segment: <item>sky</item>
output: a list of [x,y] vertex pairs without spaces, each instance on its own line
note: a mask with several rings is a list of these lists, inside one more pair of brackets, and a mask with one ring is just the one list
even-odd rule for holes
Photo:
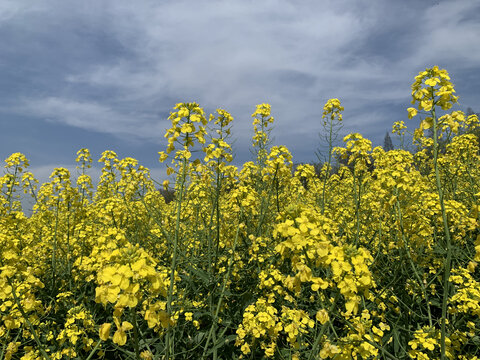
[[317,161],[314,151],[321,149],[322,109],[328,98],[338,98],[344,107],[342,136],[355,131],[370,139],[374,146],[383,144],[385,134],[395,121],[404,120],[411,131],[418,125],[419,119],[408,120],[406,108],[411,106],[410,86],[418,72],[435,65],[448,70],[460,99],[455,109],[480,111],[480,1],[386,0],[151,0],[82,0],[0,0],[0,159],[5,159],[13,152],[25,153],[30,162],[30,170],[44,182],[55,167],[64,166],[74,172],[76,152],[81,148],[89,148],[95,163],[104,150],[114,150],[120,158],[133,157],[152,170],[152,176],[158,180],[165,176],[165,165],[158,163],[158,152],[166,148],[165,130],[170,127],[169,114],[178,102],[197,102],[209,114],[222,107],[234,116],[233,134],[236,166],[251,159],[252,115],[257,104],[270,103],[275,120],[273,132],[274,145],[287,145],[296,163]]

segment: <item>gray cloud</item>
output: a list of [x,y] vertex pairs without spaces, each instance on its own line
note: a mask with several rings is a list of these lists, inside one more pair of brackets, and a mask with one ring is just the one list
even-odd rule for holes
[[158,138],[158,134],[162,132],[158,123],[153,119],[147,115],[142,114],[140,118],[138,114],[130,114],[120,112],[107,105],[95,102],[83,102],[69,99],[52,97],[37,99],[28,99],[23,101],[17,111],[32,116],[36,116],[49,121],[62,123],[71,126],[99,132],[144,139]]
[[[480,47],[475,46],[480,29],[480,22],[472,14],[480,12],[478,2],[473,0],[443,1],[303,1],[269,0],[260,2],[246,1],[122,1],[85,1],[78,4],[56,0],[47,0],[27,6],[9,0],[0,5],[0,39],[7,42],[0,71],[14,70],[18,75],[7,78],[11,84],[24,83],[25,87],[14,87],[15,91],[0,89],[6,95],[0,103],[1,113],[13,113],[125,138],[131,137],[155,143],[168,125],[167,116],[176,102],[197,101],[210,112],[221,106],[235,116],[236,149],[246,155],[251,135],[251,115],[257,103],[270,102],[276,121],[275,135],[277,142],[288,144],[294,154],[301,154],[299,161],[314,160],[306,157],[316,146],[323,104],[330,98],[338,97],[344,105],[346,130],[357,131],[380,142],[393,121],[406,118],[403,108],[409,107],[411,81],[416,73],[437,63],[451,72],[454,83],[466,82],[465,74],[479,72]],[[465,104],[478,104],[478,93],[472,85],[465,86],[472,94],[460,94]],[[463,75],[456,80],[455,72]]]

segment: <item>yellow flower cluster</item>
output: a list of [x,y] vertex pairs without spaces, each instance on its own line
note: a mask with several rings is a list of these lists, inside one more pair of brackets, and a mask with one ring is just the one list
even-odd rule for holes
[[[443,69],[439,69],[437,65],[433,67],[421,72],[415,77],[415,81],[412,85],[412,104],[418,103],[418,110],[431,111],[436,106],[440,106],[443,110],[447,110],[451,108],[453,104],[457,102],[458,97],[454,95],[455,91],[447,71]],[[408,108],[409,119],[417,114],[415,108]]]
[[[65,168],[55,168],[48,182],[38,187],[25,156],[16,152],[7,159],[0,186],[0,359],[103,359],[110,358],[163,359],[191,358],[198,359],[242,358],[301,359],[478,359],[480,328],[480,239],[480,157],[478,116],[450,110],[457,100],[447,72],[436,67],[420,72],[411,88],[415,106],[407,110],[409,118],[425,112],[426,117],[412,134],[417,150],[414,154],[402,147],[409,133],[403,120],[394,124],[394,132],[401,137],[402,149],[386,151],[358,133],[349,134],[323,165],[296,165],[286,146],[271,146],[269,135],[273,121],[270,104],[259,104],[253,114],[253,160],[236,167],[232,163],[234,156],[230,142],[233,117],[221,108],[207,118],[198,103],[178,103],[171,114],[165,152],[160,152],[160,162],[173,157],[168,173],[175,175],[171,188],[166,180],[161,192],[148,169],[130,157],[120,159],[114,151],[103,151],[99,160],[102,168],[99,180],[89,175],[92,158],[87,148],[77,151],[77,176]],[[321,114],[327,124],[343,122],[340,100],[330,98]],[[36,200],[31,216],[26,216],[22,207],[24,195]],[[332,140],[333,126],[324,128]],[[434,137],[424,132],[431,127]],[[438,108],[448,112],[437,116]]]
[[164,162],[168,157],[169,154],[176,149],[175,143],[182,148],[177,151],[175,158],[184,158],[189,159],[191,156],[190,148],[194,146],[195,141],[198,141],[201,145],[205,143],[206,126],[208,121],[205,117],[203,109],[196,103],[178,103],[174,108],[175,111],[170,114],[169,119],[172,123],[172,127],[166,131],[165,137],[168,141],[166,152],[159,152],[160,158],[159,157],[160,162]]
[[231,134],[231,129],[230,125],[234,118],[226,111],[222,109],[217,109],[217,118],[211,113],[209,121],[214,123],[216,127],[213,132],[217,135],[216,136],[212,136],[210,144],[204,147],[205,156],[204,161],[207,163],[213,159],[217,160],[217,166],[222,166],[221,171],[226,162],[230,162],[233,160],[232,149],[226,140]]
[[[331,121],[335,120],[336,119],[341,122],[343,120],[343,116],[340,112],[344,110],[344,108],[345,107],[341,106],[340,100],[335,98],[336,99],[329,99],[325,105],[324,105],[322,117],[324,119],[328,117],[329,117]],[[325,121],[324,125],[325,123],[326,125],[326,119]]]
[[271,116],[271,106],[264,103],[256,106],[256,111],[252,114],[253,120],[254,133],[252,145],[255,151],[257,151],[257,161],[262,167],[265,160],[267,149],[266,149],[270,141],[269,137],[269,133],[271,129],[268,128],[269,124],[273,124],[275,118]]

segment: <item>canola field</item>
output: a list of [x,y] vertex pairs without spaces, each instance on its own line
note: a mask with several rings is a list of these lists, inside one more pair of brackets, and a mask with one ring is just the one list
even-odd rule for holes
[[[285,146],[270,146],[271,112],[269,104],[258,105],[253,115],[253,161],[234,167],[231,140],[232,115],[220,109],[208,117],[197,103],[178,103],[170,114],[171,127],[166,133],[168,147],[158,155],[175,180],[161,184],[175,194],[168,203],[146,169],[133,158],[118,159],[114,151],[105,151],[99,160],[104,166],[96,188],[88,172],[92,161],[88,149],[78,151],[78,177],[64,168],[55,168],[48,183],[38,184],[25,156],[17,152],[8,157],[0,185],[0,359],[334,359],[338,360],[357,359],[479,359],[480,350],[480,229],[480,161],[478,116],[452,110],[458,99],[447,72],[435,66],[419,73],[412,85],[412,103],[404,116],[423,120],[412,132],[415,151],[374,149],[370,141],[356,133],[345,136],[343,146],[334,148],[318,174],[310,164],[293,167],[292,155]],[[323,121],[330,134],[343,119],[341,101],[331,98],[324,107]],[[20,196],[31,196],[35,202],[31,216],[26,216],[21,208]],[[405,122],[396,122],[392,130],[402,141],[408,136]],[[332,170],[336,158],[342,166]]]

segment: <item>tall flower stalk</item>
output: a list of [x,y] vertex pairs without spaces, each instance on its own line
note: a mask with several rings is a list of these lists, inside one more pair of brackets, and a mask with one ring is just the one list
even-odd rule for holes
[[334,98],[335,99],[329,99],[325,105],[324,105],[322,117],[323,121],[324,134],[328,147],[328,159],[326,163],[323,167],[326,167],[323,179],[323,184],[321,206],[321,211],[324,215],[326,202],[326,184],[331,172],[332,154],[333,146],[338,134],[342,127],[342,122],[343,116],[341,112],[344,108],[338,99]]
[[433,163],[435,174],[435,182],[440,204],[445,236],[445,243],[443,244],[446,252],[446,256],[444,264],[442,305],[441,314],[441,359],[444,360],[446,356],[446,325],[448,321],[447,314],[447,303],[451,290],[450,275],[452,263],[452,244],[449,226],[445,207],[444,196],[440,175],[438,160],[439,145],[438,140],[442,130],[448,127],[454,132],[458,129],[457,122],[447,116],[438,118],[436,108],[440,106],[442,110],[447,110],[451,108],[453,104],[457,102],[458,97],[454,95],[455,91],[447,71],[436,66],[419,73],[415,78],[415,82],[412,85],[412,104],[417,104],[417,108],[408,108],[408,112],[409,118],[413,118],[420,111],[426,112],[427,116],[422,122],[420,126],[422,130],[432,128],[433,130]]
[[[206,133],[205,127],[207,124],[203,109],[196,103],[179,103],[173,108],[177,111],[171,113],[169,117],[172,123],[172,127],[168,129],[165,135],[168,142],[166,152],[159,152],[160,157],[159,161],[164,162],[173,151],[179,146],[172,161],[173,167],[169,167],[167,171],[169,175],[176,172],[176,215],[170,271],[169,285],[167,293],[167,302],[166,307],[168,315],[172,318],[173,310],[173,302],[175,275],[177,271],[177,262],[179,247],[181,239],[180,234],[180,227],[182,206],[187,178],[187,167],[192,154],[190,150],[194,147],[196,140],[201,144],[205,143],[204,137]],[[175,334],[170,323],[168,325],[165,340],[165,356],[168,360],[174,352],[175,346]]]

